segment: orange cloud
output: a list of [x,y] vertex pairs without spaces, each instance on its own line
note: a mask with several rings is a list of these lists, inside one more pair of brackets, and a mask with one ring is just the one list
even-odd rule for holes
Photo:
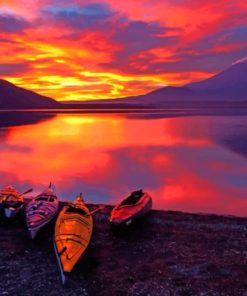
[[247,55],[247,44],[246,40],[247,28],[247,6],[245,1],[237,1],[233,3],[205,1],[201,2],[195,1],[156,1],[144,0],[137,2],[127,0],[121,3],[111,0],[91,1],[58,1],[49,0],[35,1],[0,1],[0,73],[1,77],[19,85],[59,100],[84,100],[112,98],[141,94],[168,84],[181,85],[194,80],[198,80],[206,78],[226,67],[235,61]]

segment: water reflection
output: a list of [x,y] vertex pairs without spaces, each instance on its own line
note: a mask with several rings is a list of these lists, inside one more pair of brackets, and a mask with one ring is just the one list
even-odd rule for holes
[[13,128],[17,126],[28,125],[32,125],[43,121],[52,119],[57,115],[49,113],[30,112],[24,111],[20,112],[6,111],[1,111],[0,114],[0,140],[2,140],[7,137],[7,135],[9,132],[9,127]]
[[[7,137],[1,138],[0,151],[0,185],[13,184],[18,185],[18,190],[23,190],[32,185],[38,192],[51,180],[56,184],[58,193],[62,199],[73,199],[78,192],[82,191],[89,202],[116,203],[132,189],[144,188],[150,192],[154,198],[154,207],[159,208],[197,212],[212,212],[242,215],[246,215],[247,197],[247,188],[246,184],[247,168],[246,151],[243,138],[247,133],[247,116],[227,116],[223,117],[211,116],[178,117],[170,118],[133,118],[123,115],[104,114],[98,115],[60,114],[49,120],[30,125],[15,126],[15,128],[7,128]],[[236,149],[236,143],[240,143],[241,149]]]
[[0,128],[24,125],[34,124],[42,121],[51,119],[55,117],[57,115],[50,113],[30,112],[15,112],[10,111],[6,112],[0,112],[1,119],[0,120]]

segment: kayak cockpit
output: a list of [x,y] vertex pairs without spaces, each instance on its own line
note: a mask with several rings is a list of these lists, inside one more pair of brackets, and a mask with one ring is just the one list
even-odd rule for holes
[[21,201],[14,201],[13,200],[5,202],[5,207],[14,208],[18,208],[22,206],[23,204],[23,202]]
[[66,210],[66,213],[77,213],[83,216],[87,216],[88,214],[86,211],[81,208],[72,206],[70,208],[69,206]]
[[43,195],[42,196],[38,196],[36,199],[35,197],[35,201],[44,201],[53,202],[57,199],[56,198],[55,196],[46,195],[48,196]]
[[143,192],[142,190],[136,190],[138,191],[133,191],[130,196],[129,196],[124,200],[123,201],[120,205],[120,207],[123,206],[130,205],[134,205],[138,203],[142,197],[144,193]]

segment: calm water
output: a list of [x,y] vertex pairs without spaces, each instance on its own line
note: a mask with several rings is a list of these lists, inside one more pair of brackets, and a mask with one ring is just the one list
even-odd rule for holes
[[35,189],[35,193],[42,189],[52,180],[61,199],[73,199],[79,192],[83,192],[85,199],[89,202],[109,203],[114,204],[127,195],[131,190],[142,188],[150,192],[154,200],[154,207],[160,209],[180,210],[194,212],[204,212],[234,214],[246,217],[247,211],[247,116],[215,116],[167,117],[157,114],[53,114],[15,114],[1,113],[0,126],[0,187],[13,184],[21,191],[27,189],[31,186]]

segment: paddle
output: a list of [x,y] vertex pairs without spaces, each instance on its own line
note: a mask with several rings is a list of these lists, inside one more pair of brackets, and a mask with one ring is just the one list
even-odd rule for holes
[[101,206],[96,209],[88,213],[86,216],[95,214],[97,212],[107,207],[105,206]]
[[26,191],[20,194],[20,196],[25,195],[33,191],[33,189],[31,188]]
[[[25,195],[33,191],[32,187],[31,189],[29,189],[26,191],[20,194],[19,196]],[[12,194],[10,194],[6,196],[4,200],[6,202],[9,198],[11,195]]]
[[[101,210],[105,208],[107,206],[99,206],[98,208],[90,212],[86,215],[84,216],[92,215]],[[79,195],[82,201],[84,201],[82,194],[81,192]]]

